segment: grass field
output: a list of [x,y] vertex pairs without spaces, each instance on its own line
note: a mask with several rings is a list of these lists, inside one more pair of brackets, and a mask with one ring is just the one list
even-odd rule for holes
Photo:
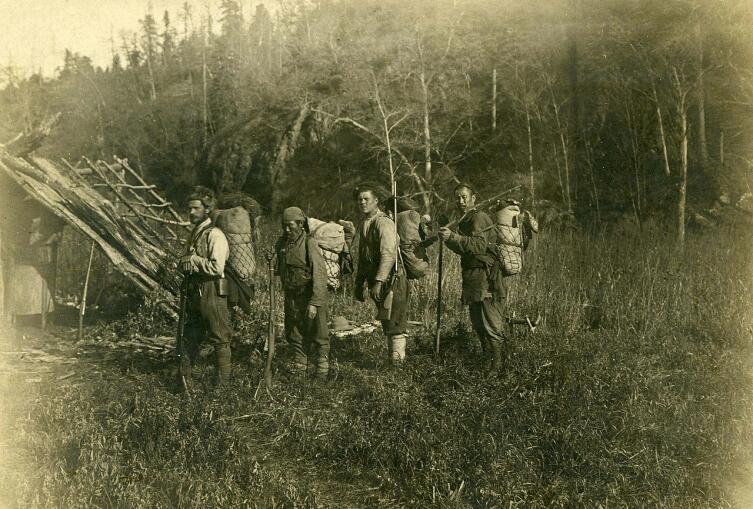
[[[423,322],[410,337],[407,365],[397,371],[387,366],[385,341],[377,334],[334,341],[337,378],[329,383],[289,382],[284,378],[285,353],[283,344],[273,397],[254,397],[261,374],[261,357],[244,346],[235,349],[233,383],[215,393],[205,389],[213,367],[200,368],[196,395],[189,401],[171,392],[170,359],[147,356],[79,364],[74,390],[48,384],[16,426],[19,443],[37,465],[16,490],[20,505],[36,507],[637,507],[727,507],[725,483],[739,462],[753,459],[753,317],[750,294],[753,283],[751,237],[721,232],[690,237],[683,253],[672,250],[669,237],[656,232],[641,236],[610,234],[599,238],[576,234],[543,235],[528,253],[528,265],[508,306],[520,315],[541,313],[545,321],[533,336],[520,330],[509,338],[510,361],[504,374],[488,380],[477,373],[478,344],[459,305],[458,264],[453,254],[447,264],[442,354],[433,356],[433,328],[436,273],[414,285],[411,318]],[[143,315],[106,327],[120,336],[160,327],[145,307]],[[335,295],[331,312],[359,321],[372,319],[371,308]],[[259,295],[259,311],[238,327],[245,339],[264,338],[266,299]]]

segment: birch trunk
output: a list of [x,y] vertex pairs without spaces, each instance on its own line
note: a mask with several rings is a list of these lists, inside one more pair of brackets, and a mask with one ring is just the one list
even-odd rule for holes
[[[425,72],[421,71],[420,78],[423,96],[423,124],[424,146],[424,158],[425,162],[424,175],[424,181],[431,186],[432,180],[431,142],[430,118],[429,113],[429,93],[428,88],[429,84],[426,79]],[[426,213],[430,213],[431,207],[431,194],[423,194],[423,200]]]
[[530,180],[531,207],[535,205],[535,192],[534,171],[533,160],[532,137],[531,123],[530,116],[530,112],[528,108],[528,104],[526,102],[525,107],[526,123],[528,143],[529,174]]
[[492,77],[492,131],[496,133],[497,121],[497,71],[494,67]]
[[662,147],[662,152],[664,163],[664,172],[666,176],[670,176],[670,168],[668,152],[667,148],[666,137],[664,129],[663,124],[662,112],[655,86],[653,86],[653,94],[656,105],[657,118],[661,143]]
[[702,26],[700,20],[697,24],[698,52],[698,82],[697,97],[698,105],[697,112],[699,152],[701,168],[705,168],[708,160],[708,148],[706,132],[705,115],[705,98],[704,75],[703,67],[704,63],[703,35]]
[[555,114],[555,118],[563,154],[564,176],[564,201],[567,208],[568,212],[572,212],[572,208],[570,188],[570,173],[569,162],[568,145],[563,127],[560,118],[559,106],[556,101],[553,91],[550,85],[550,93]]
[[684,98],[682,98],[680,106],[681,147],[680,145],[681,157],[681,178],[679,186],[677,209],[678,214],[677,233],[677,240],[680,245],[684,245],[685,235],[685,225],[686,203],[688,160],[688,143],[687,120],[687,112]]

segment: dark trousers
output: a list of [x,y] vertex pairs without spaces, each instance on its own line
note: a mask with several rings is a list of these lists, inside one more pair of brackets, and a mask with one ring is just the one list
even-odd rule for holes
[[305,292],[301,294],[286,293],[284,301],[285,321],[285,328],[286,338],[293,352],[293,363],[296,369],[306,369],[308,356],[316,356],[316,360],[323,369],[328,360],[330,345],[329,333],[327,325],[328,315],[327,305],[317,307],[317,313],[314,319],[309,319],[307,315],[310,294]]
[[471,322],[474,329],[481,339],[482,345],[486,351],[486,346],[490,343],[502,346],[505,339],[504,328],[505,321],[503,313],[504,311],[504,301],[491,298],[487,298],[482,301],[469,304],[469,313]]
[[190,283],[188,289],[186,311],[186,321],[184,331],[184,348],[187,355],[183,355],[181,368],[184,375],[190,374],[191,366],[197,359],[201,343],[207,341],[214,346],[218,370],[221,376],[229,371],[230,361],[230,342],[232,330],[226,296],[217,296],[214,280],[208,280],[195,283]]
[[[408,310],[408,306],[410,294],[410,285],[404,272],[397,276],[391,288],[393,292],[392,308],[390,318],[381,320],[383,331],[385,335],[389,336],[407,334]],[[378,308],[381,305],[377,304]]]

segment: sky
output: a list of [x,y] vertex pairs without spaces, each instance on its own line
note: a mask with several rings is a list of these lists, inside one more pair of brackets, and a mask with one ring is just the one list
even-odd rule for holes
[[[160,24],[165,10],[169,10],[173,26],[180,27],[178,12],[186,1],[192,6],[195,24],[199,23],[201,17],[208,7],[216,18],[219,0],[0,0],[0,69],[11,64],[22,77],[41,70],[45,76],[53,76],[56,68],[62,66],[64,52],[66,48],[91,58],[95,64],[104,67],[111,62],[111,32],[119,47],[120,33],[124,30],[131,33],[138,29],[138,20],[143,18],[151,3],[154,16]],[[242,0],[244,15],[252,12],[259,0]]]

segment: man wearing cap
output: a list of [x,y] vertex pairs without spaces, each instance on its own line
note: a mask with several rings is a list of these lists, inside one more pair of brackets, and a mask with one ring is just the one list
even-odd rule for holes
[[215,384],[221,384],[229,378],[231,367],[231,355],[230,342],[232,330],[227,302],[227,285],[223,275],[229,252],[228,241],[221,230],[213,226],[210,215],[216,204],[214,192],[206,187],[197,186],[188,197],[189,219],[194,226],[189,240],[186,254],[181,258],[180,267],[187,279],[187,299],[184,336],[184,344],[186,355],[181,355],[180,373],[189,381],[191,376],[192,365],[198,357],[200,344],[205,339],[214,346],[217,373],[215,379]]
[[454,191],[458,212],[466,217],[458,224],[457,233],[445,227],[439,229],[438,236],[450,249],[461,257],[462,281],[462,303],[468,306],[471,322],[480,339],[484,357],[485,368],[491,373],[500,370],[502,363],[502,348],[505,341],[503,309],[507,293],[505,284],[491,250],[494,243],[494,230],[490,228],[494,223],[484,211],[475,210],[476,198],[474,190],[467,184],[459,184]]
[[359,260],[355,283],[355,297],[365,303],[366,297],[365,287],[368,288],[368,294],[377,306],[377,317],[381,322],[384,334],[387,335],[389,360],[394,364],[400,364],[405,358],[409,288],[404,268],[398,258],[396,225],[385,213],[380,210],[378,192],[374,185],[362,185],[355,191],[355,197],[362,216],[362,222],[358,228],[359,250],[358,256]]
[[293,359],[291,370],[295,375],[305,375],[307,371],[309,354],[316,359],[316,377],[323,380],[327,378],[329,370],[329,352],[330,346],[327,322],[327,275],[325,263],[315,239],[311,238],[306,231],[304,214],[299,207],[289,207],[283,211],[282,220],[283,234],[277,242],[275,248],[278,262],[277,269],[284,292],[285,331],[287,340],[293,351]]

